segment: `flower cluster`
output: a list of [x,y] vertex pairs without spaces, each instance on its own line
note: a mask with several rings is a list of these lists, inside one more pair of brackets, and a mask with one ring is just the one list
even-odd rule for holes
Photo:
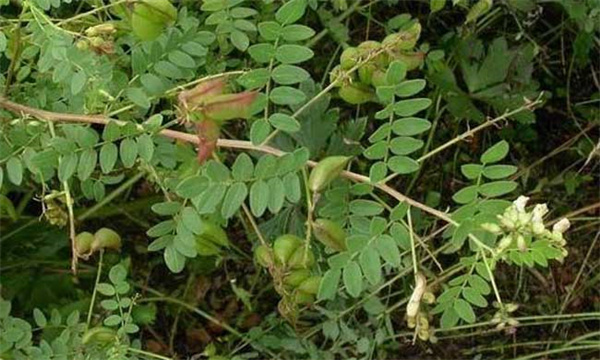
[[484,229],[498,235],[504,235],[498,243],[496,249],[497,253],[501,253],[505,250],[516,246],[521,252],[526,252],[530,247],[533,240],[545,240],[561,249],[562,253],[559,260],[560,261],[569,254],[565,248],[566,242],[562,234],[570,227],[570,223],[568,219],[564,218],[553,225],[552,230],[547,229],[545,224],[543,218],[548,212],[548,208],[546,204],[538,204],[534,206],[533,210],[529,211],[525,208],[529,199],[528,197],[520,196],[505,211],[502,215],[498,215],[499,224],[490,223],[486,223],[482,225]]

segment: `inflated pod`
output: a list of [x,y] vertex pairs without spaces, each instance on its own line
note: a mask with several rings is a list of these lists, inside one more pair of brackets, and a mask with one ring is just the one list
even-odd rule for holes
[[310,268],[315,262],[315,258],[314,253],[309,249],[307,253],[304,246],[300,246],[295,250],[291,256],[288,261],[288,266],[292,269],[303,269]]
[[351,83],[342,85],[339,90],[339,94],[342,99],[347,102],[354,105],[362,104],[367,102],[375,100],[375,95],[372,89],[367,86],[363,84],[357,83]]
[[317,164],[311,171],[308,182],[309,187],[312,192],[319,192],[326,188],[344,169],[351,157],[341,156],[331,156],[325,158],[317,163]]
[[291,257],[295,251],[297,249],[301,246],[302,240],[296,236],[289,234],[285,234],[276,239],[273,245],[273,249],[275,261],[283,265],[287,265]]
[[296,304],[303,305],[309,305],[313,303],[315,299],[314,295],[301,291],[296,291],[294,299]]
[[389,47],[393,50],[400,51],[410,50],[414,48],[419,38],[421,30],[421,26],[419,22],[415,22],[411,27],[405,30],[392,34],[388,35],[382,42],[383,46]]
[[298,270],[294,270],[284,277],[283,282],[284,284],[293,288],[297,287],[307,279],[310,277],[310,271],[306,269],[300,269]]
[[[365,58],[381,49],[382,45],[380,42],[374,41],[366,41],[362,43],[357,48],[361,58]],[[388,64],[386,63],[387,55],[383,52],[379,54],[369,62],[377,65],[381,65],[385,66]]]
[[330,220],[326,219],[316,219],[312,224],[313,232],[316,238],[322,243],[326,246],[334,250],[338,251],[342,251],[346,250],[346,234],[343,228],[338,224]]
[[423,64],[425,57],[425,52],[398,52],[391,55],[394,60],[399,60],[405,63],[408,71],[413,70],[419,68]]
[[115,330],[105,327],[100,326],[89,329],[85,332],[82,338],[82,344],[106,344],[113,343],[116,339],[117,334]]
[[267,246],[261,245],[254,250],[254,255],[256,262],[260,265],[264,267],[268,267],[272,265],[273,263],[273,257],[271,251]]
[[358,69],[358,73],[360,82],[365,85],[370,85],[372,84],[372,80],[373,74],[376,70],[378,68],[372,63],[367,63],[362,66]]
[[345,70],[349,70],[357,64],[360,57],[360,53],[358,49],[354,47],[350,47],[345,49],[342,53],[340,57],[340,65],[341,69]]
[[372,73],[372,77],[371,84],[375,87],[388,85],[387,83],[386,76],[386,72],[378,68]]
[[83,232],[78,234],[75,238],[75,248],[78,256],[79,255],[85,255],[90,253],[92,248],[92,244],[94,241],[94,235],[88,232]]
[[136,2],[133,8],[133,12],[131,19],[132,30],[136,36],[143,40],[152,40],[158,37],[166,26],[176,20],[177,16],[177,9],[173,6],[169,0],[143,0]]
[[120,250],[122,242],[119,234],[113,230],[108,228],[100,228],[94,235],[94,239],[92,243],[92,252],[100,249],[105,249]]
[[229,245],[229,240],[226,232],[217,224],[211,221],[206,220],[202,220],[202,232],[198,235],[208,240],[217,245],[228,247]]
[[318,291],[321,279],[321,277],[319,276],[313,276],[306,279],[298,286],[298,290],[309,294],[316,295]]

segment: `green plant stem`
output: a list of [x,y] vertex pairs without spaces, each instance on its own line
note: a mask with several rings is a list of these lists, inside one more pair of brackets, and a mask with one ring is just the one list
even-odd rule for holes
[[90,326],[93,313],[93,310],[97,293],[97,287],[100,281],[101,273],[102,273],[104,249],[101,249],[100,252],[97,272],[94,284],[94,288],[92,294],[88,311],[86,323],[86,331],[88,330]]
[[411,249],[411,253],[413,266],[413,270],[415,278],[416,279],[418,271],[418,266],[416,252],[413,230],[411,212],[411,208],[409,207],[407,211],[407,217],[409,228],[409,234]]
[[575,351],[584,350],[600,349],[600,341],[599,343],[588,345],[584,345],[574,346],[562,348],[553,349],[535,353],[519,357],[513,360],[525,360],[538,358],[545,357],[549,355],[567,352],[571,352]]
[[150,358],[162,360],[173,360],[173,358],[168,357],[146,351],[139,349],[131,348],[131,347],[126,350],[131,353],[145,356]]

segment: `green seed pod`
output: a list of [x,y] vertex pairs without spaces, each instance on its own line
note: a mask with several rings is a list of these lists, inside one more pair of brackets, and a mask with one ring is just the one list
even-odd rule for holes
[[298,290],[309,294],[316,295],[318,291],[321,280],[321,276],[313,276],[305,280],[298,286]]
[[310,249],[306,254],[305,258],[305,247],[300,245],[294,252],[289,259],[288,264],[291,269],[304,269],[309,268],[315,264],[315,258],[314,254]]
[[358,71],[359,78],[361,83],[366,85],[370,85],[372,84],[372,80],[373,74],[376,70],[376,66],[375,65],[371,63],[367,63],[359,68]]
[[217,245],[225,247],[229,247],[230,243],[227,234],[220,226],[215,223],[211,221],[206,220],[202,219],[202,230],[199,235]]
[[293,288],[294,288],[298,287],[301,283],[310,277],[310,271],[306,269],[298,269],[300,270],[295,270],[291,272],[291,273],[284,277],[283,282],[284,284]]
[[387,47],[390,47],[394,51],[400,51],[409,50],[414,48],[420,35],[421,29],[420,23],[416,22],[408,29],[389,35],[383,40],[382,44]]
[[346,70],[348,70],[355,66],[358,62],[360,55],[360,53],[358,49],[354,47],[349,47],[344,50],[341,55],[340,59],[340,63],[341,69]]
[[334,222],[330,220],[326,219],[316,219],[312,224],[313,232],[316,238],[322,243],[326,246],[334,250],[338,251],[342,251],[346,250],[346,243],[345,245],[346,234],[344,230],[341,226]]
[[351,157],[339,156],[329,156],[318,162],[311,172],[308,182],[309,187],[312,192],[319,192],[326,188],[344,169]]
[[298,291],[295,293],[295,297],[294,299],[296,304],[303,305],[309,305],[313,303],[315,299],[313,295],[302,291]]
[[169,0],[143,0],[135,3],[131,19],[131,23],[134,34],[143,40],[152,40],[158,37],[166,26],[176,20],[177,16],[177,9],[173,6]]
[[289,234],[284,235],[276,239],[273,245],[273,250],[275,258],[275,261],[282,265],[286,265],[294,252],[298,248],[302,245],[302,240],[296,236]]
[[386,72],[381,70],[382,69],[375,69],[375,70],[372,75],[372,78],[371,83],[374,87],[383,86],[387,85],[386,74]]
[[273,260],[272,256],[271,251],[267,246],[261,245],[254,250],[254,255],[256,262],[260,265],[264,267],[268,267],[272,265],[273,264]]
[[94,235],[88,232],[83,232],[78,234],[75,238],[75,249],[78,256],[85,255],[90,253],[92,248],[92,244],[94,240]]
[[375,95],[373,91],[367,86],[363,84],[357,83],[353,83],[349,84],[345,84],[341,86],[339,92],[339,96],[345,101],[351,104],[356,105],[365,103],[371,101],[375,101]]
[[[381,49],[382,45],[380,42],[374,41],[365,41],[358,46],[358,49],[360,57],[365,59],[369,56]],[[369,64],[374,64],[372,65],[385,67],[389,64],[388,56],[384,51],[373,58],[370,58]]]
[[100,228],[94,235],[94,239],[92,245],[92,252],[101,249],[105,249],[120,250],[121,244],[122,243],[121,238],[119,234],[113,230],[108,228]]
[[399,52],[391,54],[395,60],[399,60],[405,63],[407,67],[407,72],[419,68],[423,64],[425,56],[425,52]]
[[82,338],[82,344],[91,344],[93,343],[98,344],[106,344],[113,343],[117,335],[115,331],[112,329],[100,326],[96,327],[90,329],[85,332]]

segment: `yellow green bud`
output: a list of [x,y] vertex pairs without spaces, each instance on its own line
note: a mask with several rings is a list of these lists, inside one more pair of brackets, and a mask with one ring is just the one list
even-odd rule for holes
[[82,338],[82,344],[99,344],[103,345],[105,344],[114,343],[117,335],[116,332],[112,329],[100,326],[96,327],[87,330],[84,334]]
[[364,84],[356,83],[350,83],[348,84],[343,84],[340,88],[339,92],[339,96],[345,101],[351,104],[356,105],[365,103],[371,101],[375,101],[375,95],[372,89]]
[[284,277],[283,282],[284,284],[293,288],[297,287],[307,279],[310,277],[310,271],[306,269],[298,269],[300,270],[295,270],[291,272],[291,273]]
[[94,240],[94,235],[88,232],[83,232],[78,234],[75,238],[75,246],[76,252],[78,256],[85,255],[90,253],[92,248],[92,244]]
[[309,294],[316,295],[318,291],[321,279],[321,277],[319,276],[312,276],[305,280],[298,286],[298,290]]
[[293,269],[303,269],[310,268],[315,262],[315,258],[314,253],[309,249],[307,252],[304,246],[299,246],[293,253],[289,259],[288,262],[289,267]]
[[267,246],[261,245],[254,250],[254,255],[256,262],[260,265],[264,267],[268,267],[272,265],[273,264],[273,260],[271,250]]

